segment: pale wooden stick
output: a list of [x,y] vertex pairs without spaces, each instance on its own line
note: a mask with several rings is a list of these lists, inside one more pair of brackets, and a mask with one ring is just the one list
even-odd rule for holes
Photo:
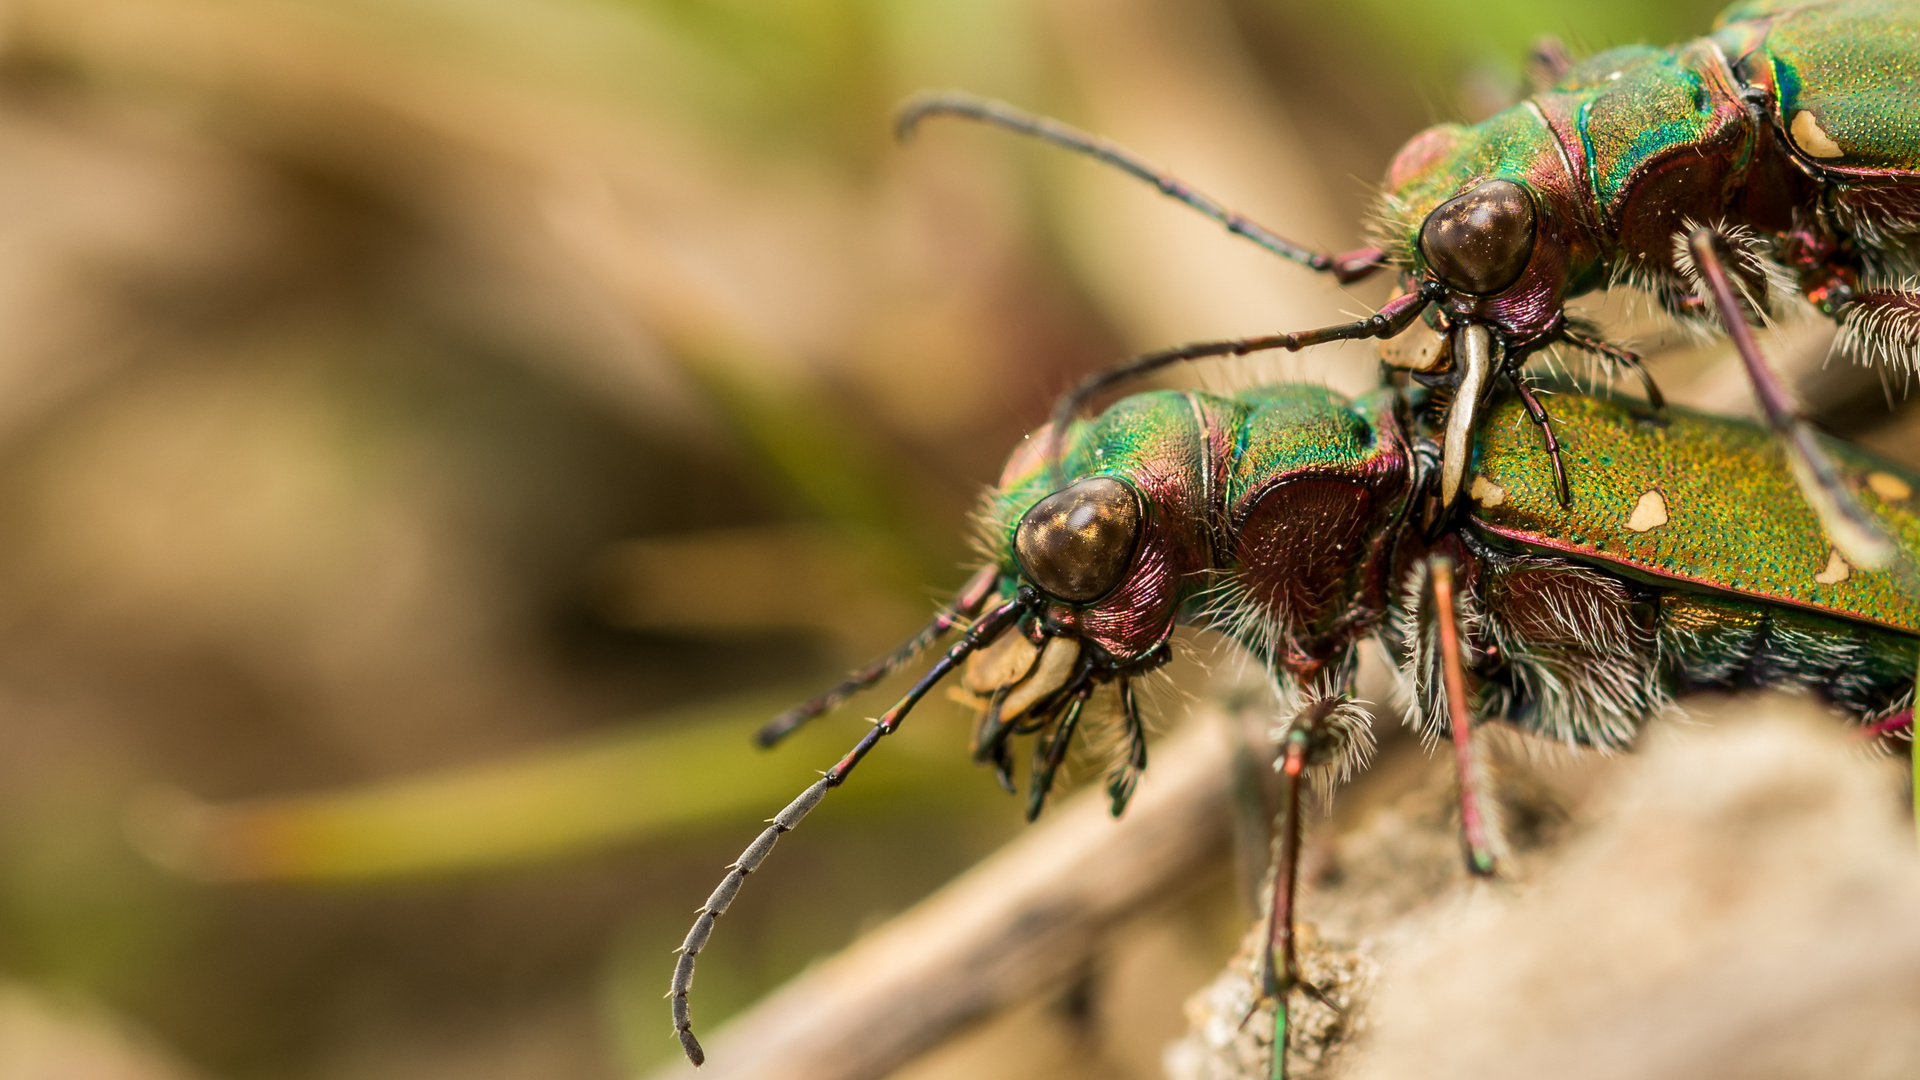
[[1190,882],[1196,869],[1219,858],[1228,839],[1232,739],[1217,713],[1202,709],[1159,746],[1124,819],[1111,820],[1105,792],[1096,784],[1065,802],[1043,822],[924,901],[809,969],[719,1030],[708,1043],[708,1064],[697,1072],[683,1061],[656,1072],[656,1078],[700,1076],[703,1080],[864,1080],[885,1075],[966,1024],[1065,980],[1091,955],[1108,926]]

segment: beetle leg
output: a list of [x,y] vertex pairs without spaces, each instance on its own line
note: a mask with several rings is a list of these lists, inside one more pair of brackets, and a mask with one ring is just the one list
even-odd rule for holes
[[1157,190],[1223,225],[1231,233],[1245,238],[1274,253],[1317,272],[1330,273],[1342,284],[1360,281],[1388,265],[1387,252],[1375,246],[1335,255],[1313,251],[1287,240],[1142,160],[1139,156],[1110,141],[1000,101],[952,91],[916,95],[899,109],[895,122],[896,136],[903,141],[910,140],[923,118],[944,115],[990,124],[1094,159],[1153,185]]
[[1914,713],[1911,707],[1868,725],[1860,731],[1860,736],[1864,739],[1872,739],[1895,732],[1906,731],[1913,726]]
[[1392,298],[1372,317],[1354,322],[1298,332],[1237,339],[1197,342],[1139,355],[1089,376],[1057,402],[1050,422],[1054,435],[1050,451],[1057,466],[1063,436],[1072,420],[1088,400],[1112,386],[1185,361],[1214,357],[1241,356],[1256,352],[1284,349],[1291,352],[1333,341],[1394,337],[1408,328],[1430,304],[1445,294],[1444,287],[1430,282],[1418,290]]
[[1497,872],[1497,860],[1485,794],[1484,768],[1471,737],[1472,718],[1469,704],[1452,560],[1441,554],[1428,559],[1429,577],[1439,638],[1439,664],[1443,679],[1458,778],[1463,843],[1470,872],[1488,877]]
[[1302,985],[1297,964],[1296,914],[1298,872],[1303,835],[1302,797],[1313,739],[1325,711],[1318,701],[1295,718],[1288,730],[1278,767],[1282,786],[1274,861],[1271,904],[1265,944],[1261,956],[1261,991],[1275,1002],[1275,1019],[1270,1076],[1275,1080],[1286,1080],[1287,1054],[1290,1038],[1290,992]]
[[1044,736],[1035,740],[1033,765],[1031,770],[1027,820],[1031,822],[1037,819],[1054,782],[1055,776],[1065,757],[1086,703],[1093,690],[1092,683],[1086,683],[1073,695],[1050,737]]
[[669,989],[674,1028],[686,1056],[697,1067],[704,1063],[705,1053],[692,1031],[689,1003],[697,955],[705,948],[717,920],[728,908],[749,875],[756,870],[770,853],[780,836],[796,827],[833,789],[839,786],[880,739],[893,731],[927,693],[978,649],[984,647],[1012,627],[1040,602],[1037,593],[1024,587],[1015,597],[982,616],[952,648],[929,668],[899,700],[883,714],[845,756],[776,815],[727,870],[726,875],[701,908],[681,947]]
[[1705,227],[1694,230],[1687,238],[1688,250],[1745,366],[1764,419],[1785,448],[1795,476],[1809,505],[1815,510],[1835,547],[1854,566],[1869,570],[1887,569],[1898,558],[1899,548],[1882,527],[1861,505],[1829,455],[1820,445],[1811,427],[1799,417],[1785,388],[1758,348],[1717,246],[1725,241],[1713,230]]
[[1137,787],[1140,775],[1147,765],[1147,747],[1145,727],[1139,712],[1131,680],[1123,678],[1117,683],[1123,722],[1128,743],[1126,754],[1110,775],[1107,789],[1111,802],[1111,815],[1117,818],[1122,815]]
[[917,634],[888,654],[849,674],[845,680],[824,693],[779,715],[758,730],[754,739],[761,747],[770,747],[810,720],[833,709],[855,694],[873,685],[905,664],[947,633],[953,626],[977,614],[989,598],[999,575],[998,568],[988,566],[976,573],[962,589],[952,604],[942,610]]
[[1321,988],[1302,978],[1297,957],[1297,908],[1300,860],[1304,837],[1303,789],[1316,770],[1329,785],[1355,751],[1371,750],[1371,734],[1347,695],[1340,693],[1315,698],[1296,713],[1283,730],[1280,756],[1275,765],[1281,784],[1271,877],[1272,890],[1264,943],[1260,956],[1260,992],[1276,1004],[1270,1078],[1285,1080],[1287,1073],[1286,1055],[1296,1017],[1289,1006],[1292,993],[1297,989],[1338,1014],[1341,1009]]
[[1563,508],[1571,507],[1570,489],[1559,443],[1553,428],[1550,416],[1513,364],[1509,364],[1504,373],[1515,388],[1520,399],[1529,417],[1541,430],[1545,446],[1550,458],[1554,473],[1559,501]]
[[1561,340],[1578,349],[1601,356],[1616,365],[1628,368],[1634,372],[1641,383],[1649,404],[1656,409],[1665,409],[1666,403],[1665,398],[1638,353],[1616,346],[1601,339],[1585,335],[1567,328],[1561,332]]

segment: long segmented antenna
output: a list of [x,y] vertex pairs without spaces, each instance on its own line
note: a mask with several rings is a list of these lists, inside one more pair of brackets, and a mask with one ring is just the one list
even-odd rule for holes
[[716,920],[728,909],[748,876],[761,865],[781,835],[792,830],[833,788],[838,787],[880,739],[893,731],[930,689],[979,648],[995,639],[1035,605],[1038,595],[1024,587],[1015,598],[989,611],[882,716],[844,757],[775,816],[754,841],[748,845],[701,908],[681,947],[670,987],[674,1028],[687,1058],[697,1067],[705,1063],[704,1051],[692,1032],[688,996],[692,986],[696,957],[710,939]]
[[1335,341],[1393,337],[1406,330],[1428,305],[1445,296],[1445,287],[1429,280],[1419,290],[1391,298],[1375,315],[1363,320],[1300,332],[1193,343],[1143,354],[1089,376],[1057,402],[1051,419],[1053,433],[1052,450],[1056,458],[1063,444],[1062,434],[1086,401],[1114,385],[1184,361],[1214,357],[1242,356],[1257,352],[1275,350],[1293,351]]
[[999,575],[998,567],[984,567],[970,579],[950,605],[941,611],[913,637],[890,653],[851,673],[844,681],[825,692],[780,714],[757,731],[754,739],[761,747],[771,747],[809,721],[834,709],[855,694],[870,687],[913,659],[957,624],[976,615],[990,597]]
[[1811,427],[1799,418],[1790,397],[1756,343],[1715,244],[1723,239],[1714,229],[1702,227],[1688,235],[1687,248],[1743,362],[1766,423],[1786,448],[1790,466],[1809,505],[1816,511],[1831,542],[1851,564],[1865,570],[1883,570],[1893,565],[1900,554],[1898,545],[1856,499],[1831,458],[1819,444]]
[[1343,284],[1365,279],[1388,263],[1385,251],[1371,247],[1337,255],[1315,252],[1285,239],[1168,174],[1158,170],[1127,149],[1056,120],[1028,112],[1003,102],[955,91],[938,91],[915,96],[900,108],[895,123],[896,136],[903,141],[911,139],[921,121],[929,116],[946,115],[990,124],[1096,159],[1152,185],[1163,194],[1196,210],[1224,226],[1231,233],[1246,238],[1273,253],[1317,271],[1331,274]]

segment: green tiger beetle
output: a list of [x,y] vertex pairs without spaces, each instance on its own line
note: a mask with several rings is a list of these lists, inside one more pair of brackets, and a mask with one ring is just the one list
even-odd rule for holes
[[1558,498],[1573,498],[1553,418],[1535,396],[1522,368],[1544,348],[1560,343],[1638,372],[1656,406],[1661,397],[1634,353],[1604,340],[1565,311],[1568,298],[1622,284],[1639,287],[1681,320],[1723,323],[1738,349],[1766,420],[1790,456],[1801,489],[1848,562],[1868,570],[1887,567],[1900,553],[1820,446],[1752,338],[1747,321],[1797,294],[1841,326],[1840,351],[1912,372],[1920,363],[1920,5],[1909,0],[1747,0],[1722,11],[1709,35],[1671,48],[1624,46],[1575,62],[1553,42],[1536,49],[1530,64],[1535,93],[1478,125],[1436,125],[1409,141],[1387,169],[1371,246],[1340,254],[1319,253],[1280,237],[1111,143],[1008,105],[955,93],[930,94],[907,104],[897,122],[904,138],[927,116],[950,115],[997,125],[1115,165],[1270,251],[1347,284],[1387,271],[1398,275],[1401,291],[1370,318],[1308,331],[1190,344],[1145,354],[1090,377],[1061,401],[1056,426],[1104,388],[1176,362],[1352,339],[1405,339],[1381,350],[1383,360],[1453,397],[1443,443],[1439,509],[1450,509],[1462,495],[1471,440],[1496,382],[1518,395],[1553,462]]
[[[1516,393],[1495,394],[1475,428],[1465,500],[1437,531],[1422,525],[1420,509],[1444,481],[1447,417],[1393,387],[1350,400],[1320,386],[1270,385],[1227,396],[1160,390],[1124,398],[1097,417],[1043,430],[1013,455],[980,512],[987,563],[919,635],[818,698],[777,717],[761,734],[770,743],[901,666],[956,625],[969,628],[835,765],[780,813],[729,869],[686,937],[670,988],[675,1029],[690,1060],[702,1062],[687,1003],[696,958],[749,873],[941,681],[954,672],[981,707],[972,753],[1011,786],[1013,738],[1032,736],[1028,816],[1038,815],[1076,731],[1117,724],[1124,748],[1108,779],[1113,813],[1124,810],[1148,750],[1132,684],[1168,660],[1170,636],[1180,623],[1222,630],[1260,659],[1301,704],[1280,734],[1283,799],[1265,988],[1279,1005],[1276,1061],[1284,1063],[1290,992],[1315,992],[1300,980],[1292,949],[1303,782],[1317,772],[1330,781],[1365,760],[1372,731],[1352,694],[1358,646],[1378,639],[1398,661],[1416,731],[1454,745],[1465,857],[1473,873],[1494,874],[1503,853],[1470,733],[1489,719],[1571,746],[1624,748],[1644,721],[1693,691],[1777,687],[1809,690],[1874,733],[1911,726],[1920,605],[1890,571],[1861,570],[1832,545],[1765,428],[1751,423],[1572,392],[1556,397],[1556,422],[1577,500],[1559,498],[1560,474],[1539,454],[1529,409]],[[1920,476],[1816,435],[1874,523],[1909,554],[1920,553]]]
[[[1062,399],[1046,432],[1016,453],[984,507],[990,561],[915,638],[762,730],[767,745],[910,661],[958,625],[968,629],[836,765],[778,814],[729,869],[686,937],[670,988],[675,1031],[693,1063],[703,1062],[687,1004],[696,958],[750,872],[936,684],[954,672],[982,706],[973,753],[1012,784],[1012,739],[1033,736],[1028,814],[1038,814],[1075,734],[1110,713],[1125,748],[1107,786],[1116,815],[1130,798],[1148,750],[1132,683],[1165,662],[1175,624],[1217,627],[1258,655],[1303,700],[1282,734],[1283,805],[1264,985],[1278,1007],[1274,1075],[1284,1074],[1290,995],[1303,984],[1292,954],[1302,785],[1310,775],[1336,776],[1366,757],[1369,728],[1351,695],[1357,645],[1378,638],[1399,661],[1417,730],[1454,744],[1465,858],[1474,873],[1495,873],[1502,854],[1470,735],[1476,722],[1495,719],[1568,744],[1613,748],[1687,692],[1773,686],[1812,690],[1875,733],[1911,727],[1920,603],[1903,576],[1920,555],[1919,477],[1814,433],[1757,348],[1748,320],[1797,295],[1840,324],[1842,347],[1864,361],[1920,368],[1920,4],[1878,0],[1752,2],[1729,7],[1707,37],[1667,49],[1629,46],[1575,63],[1555,46],[1536,50],[1534,95],[1476,126],[1440,125],[1412,139],[1388,168],[1375,244],[1346,254],[1317,253],[1286,240],[1105,141],[1003,104],[951,93],[921,97],[900,114],[902,135],[933,114],[983,120],[1113,164],[1276,254],[1349,283],[1391,270],[1401,291],[1371,318],[1314,330],[1181,346],[1139,356],[1091,377]],[[1665,409],[1649,378],[1648,409],[1602,397],[1565,393],[1547,413],[1523,367],[1545,347],[1561,343],[1640,373],[1640,358],[1567,315],[1568,298],[1625,283],[1650,292],[1675,317],[1724,325],[1752,381],[1765,426]],[[1089,399],[1118,383],[1183,360],[1382,338],[1382,359],[1409,383],[1349,401],[1321,388],[1272,385],[1228,397],[1159,391],[1126,398],[1092,421],[1075,420]]]

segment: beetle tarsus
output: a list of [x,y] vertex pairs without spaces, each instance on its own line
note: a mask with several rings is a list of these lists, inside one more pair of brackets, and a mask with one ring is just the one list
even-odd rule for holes
[[1580,350],[1598,355],[1616,365],[1632,370],[1640,382],[1649,405],[1656,410],[1665,410],[1666,398],[1638,353],[1570,329],[1564,329],[1560,339]]

